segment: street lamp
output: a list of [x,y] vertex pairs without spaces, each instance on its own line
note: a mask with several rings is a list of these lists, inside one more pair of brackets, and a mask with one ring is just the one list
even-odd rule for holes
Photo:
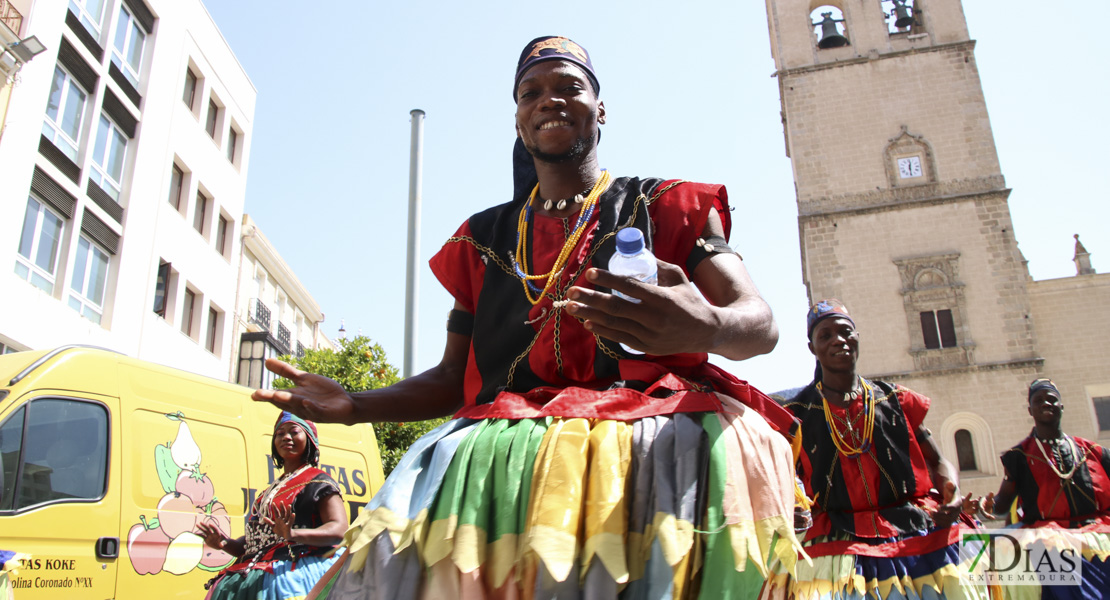
[[8,45],[7,50],[16,56],[23,63],[29,62],[32,58],[46,50],[45,46],[36,38],[38,37],[33,35],[22,40]]

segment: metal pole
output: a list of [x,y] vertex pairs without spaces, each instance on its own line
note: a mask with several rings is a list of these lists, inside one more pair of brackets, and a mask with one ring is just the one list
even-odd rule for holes
[[403,377],[408,378],[413,374],[414,366],[418,292],[417,276],[420,206],[422,194],[422,159],[424,110],[414,108],[411,112],[411,133],[408,228],[408,238],[406,280],[406,302]]

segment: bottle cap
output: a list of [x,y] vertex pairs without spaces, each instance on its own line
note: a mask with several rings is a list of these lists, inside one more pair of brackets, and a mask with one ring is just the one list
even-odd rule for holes
[[637,227],[626,227],[618,231],[616,238],[616,247],[618,252],[628,255],[636,253],[644,249],[645,245],[642,232]]

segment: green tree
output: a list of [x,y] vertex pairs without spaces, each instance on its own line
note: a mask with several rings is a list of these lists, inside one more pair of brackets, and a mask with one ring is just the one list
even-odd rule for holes
[[[397,368],[388,363],[384,349],[362,335],[350,339],[342,338],[338,340],[338,349],[306,349],[303,357],[285,356],[281,359],[301,370],[325,376],[335,380],[349,392],[357,392],[385,387],[400,380]],[[388,422],[372,424],[382,458],[383,473],[388,476],[405,452],[420,436],[446,421],[446,417],[427,421],[394,423]],[[294,384],[287,379],[279,378],[273,382],[276,389],[288,389]]]

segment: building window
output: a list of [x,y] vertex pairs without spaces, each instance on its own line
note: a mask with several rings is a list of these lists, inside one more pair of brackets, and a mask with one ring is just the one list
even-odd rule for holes
[[113,48],[112,61],[124,74],[127,80],[135,87],[139,88],[139,78],[146,35],[125,5],[121,4]]
[[96,500],[102,498],[106,489],[109,441],[108,430],[109,420],[106,408],[97,402],[51,398],[37,398],[17,410],[0,425],[0,453],[3,457],[0,478],[0,511],[16,511],[47,502],[72,502],[76,500]]
[[978,469],[974,450],[974,446],[971,432],[966,429],[960,429],[954,434],[957,454],[957,460],[960,471],[977,471]]
[[56,66],[50,92],[42,134],[72,160],[77,162],[79,142],[87,95],[70,75],[61,68]]
[[219,312],[214,308],[210,306],[208,310],[208,317],[205,346],[208,351],[212,353],[216,353],[216,349],[218,338]]
[[963,284],[960,280],[959,253],[894,260],[902,282],[903,307],[905,311],[909,345],[908,350],[914,361],[915,369],[921,371],[967,366],[975,364],[974,354],[975,344],[971,338]]
[[15,267],[15,274],[49,294],[53,293],[57,265],[61,243],[64,220],[44,204],[29,196],[27,205]]
[[174,163],[171,168],[171,182],[169,194],[169,202],[176,210],[180,211],[183,195],[184,171]]
[[69,5],[70,11],[74,13],[85,28],[91,33],[94,38],[99,38],[106,0],[70,0]]
[[198,81],[197,77],[190,67],[186,71],[185,84],[183,94],[183,102],[191,109],[193,109]]
[[165,319],[167,313],[168,299],[168,295],[170,291],[170,283],[172,271],[171,263],[165,262],[160,262],[157,273],[155,296],[153,309],[154,313]]
[[94,155],[93,170],[90,177],[99,187],[119,203],[124,162],[126,157],[127,143],[127,136],[111,121],[106,116],[102,115],[100,121],[94,149]]
[[209,199],[205,197],[203,193],[198,190],[194,212],[194,218],[193,227],[204,236],[207,220],[207,212]]
[[97,324],[101,323],[104,295],[108,272],[109,262],[108,254],[83,236],[79,240],[71,284],[71,293],[69,299],[69,305],[84,317]]
[[185,288],[182,316],[181,332],[193,338],[196,305],[196,294],[192,289]]
[[217,127],[219,107],[212,98],[210,99],[206,121],[206,130],[212,139],[217,139]]
[[921,312],[920,316],[924,342],[926,349],[951,348],[957,345],[954,325],[951,310],[943,309],[934,311]]
[[1096,397],[1092,399],[1095,409],[1098,424],[1100,432],[1110,432],[1110,395],[1103,397]]
[[218,252],[226,257],[228,255],[227,246],[227,242],[228,232],[230,228],[230,220],[221,214],[218,218],[218,225],[216,235],[216,248]]
[[229,129],[226,150],[228,160],[233,163],[235,162],[235,155],[238,143],[239,134],[233,127]]

